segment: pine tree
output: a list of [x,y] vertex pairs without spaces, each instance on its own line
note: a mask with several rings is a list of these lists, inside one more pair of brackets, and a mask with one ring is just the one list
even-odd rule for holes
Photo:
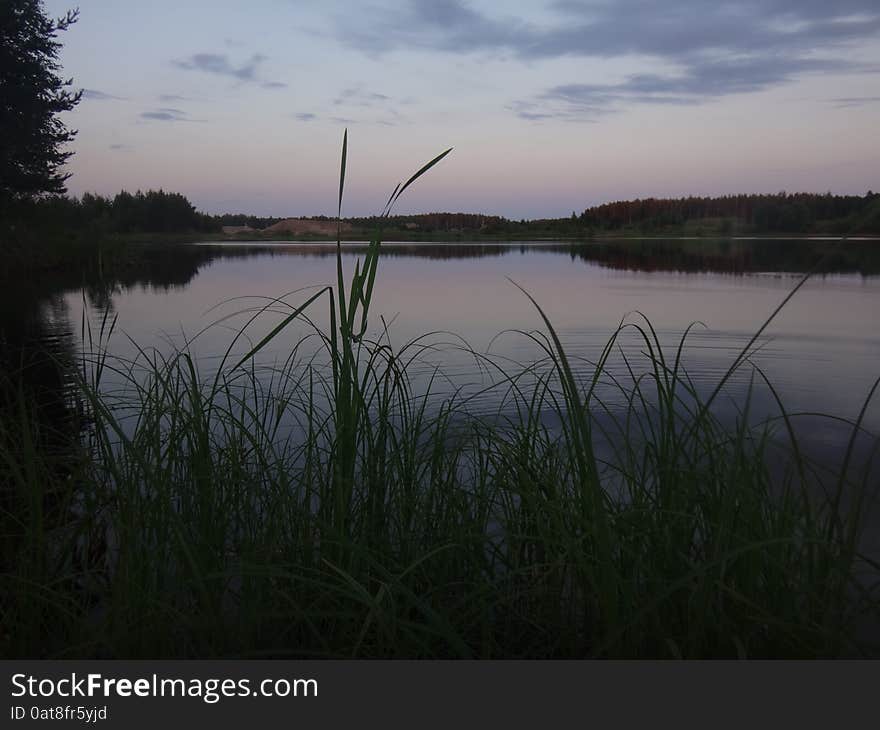
[[59,113],[72,110],[80,100],[82,92],[71,91],[72,80],[59,77],[58,55],[62,44],[56,40],[58,32],[67,30],[78,19],[78,10],[69,11],[64,17],[54,20],[46,16],[41,0],[3,0],[0,4],[0,209],[13,200],[31,199],[42,194],[60,194],[65,192],[65,182],[69,175],[63,171],[63,165],[73,153],[64,148],[74,137],[77,131],[68,129],[59,117]]

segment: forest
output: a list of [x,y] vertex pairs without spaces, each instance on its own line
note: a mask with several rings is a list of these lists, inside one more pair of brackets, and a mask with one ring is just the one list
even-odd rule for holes
[[750,194],[730,195],[718,197],[686,197],[674,199],[651,198],[612,202],[589,208],[578,216],[578,222],[589,229],[615,230],[630,226],[638,226],[649,229],[683,225],[689,222],[709,219],[724,220],[731,233],[736,225],[747,227],[758,233],[857,232],[875,232],[880,230],[880,193],[869,192],[864,196],[804,193]]
[[[880,193],[868,191],[864,196],[802,193],[750,194],[715,197],[651,198],[603,203],[567,217],[516,221],[498,215],[440,212],[386,217],[355,217],[344,219],[349,225],[342,235],[345,240],[365,240],[380,228],[386,240],[429,241],[496,240],[581,240],[620,237],[710,237],[753,236],[868,235],[880,233]],[[52,194],[7,203],[0,227],[0,242],[10,271],[54,269],[93,259],[99,247],[107,254],[129,242],[170,243],[209,239],[290,238],[290,233],[260,232],[285,218],[256,216],[245,213],[214,215],[199,211],[184,194],[159,190],[128,192],[123,190],[111,197],[86,192],[80,197]],[[309,234],[299,237],[320,240],[328,239],[328,234]],[[328,222],[332,218],[319,214],[309,219]],[[226,227],[243,227],[231,233]]]

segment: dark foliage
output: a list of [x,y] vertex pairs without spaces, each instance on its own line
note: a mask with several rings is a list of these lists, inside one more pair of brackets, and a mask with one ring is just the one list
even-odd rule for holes
[[877,210],[880,194],[869,192],[864,196],[800,193],[757,194],[669,199],[652,198],[612,202],[587,209],[577,219],[586,227],[607,230],[635,227],[642,229],[659,229],[670,226],[681,226],[689,222],[724,219],[731,230],[736,226],[744,226],[755,232],[782,232],[786,233],[871,231],[870,213]]
[[215,221],[221,226],[247,226],[256,229],[263,229],[284,220],[284,218],[278,217],[262,217],[243,213],[233,214],[227,213],[220,215],[214,216]]
[[377,216],[347,219],[353,226],[367,229],[375,227],[381,223],[384,228],[402,228],[427,232],[442,232],[475,231],[488,232],[505,221],[501,217],[481,214],[437,212],[414,215],[396,215],[381,219]]
[[95,235],[123,233],[194,233],[220,230],[213,217],[198,212],[185,196],[179,193],[149,190],[132,193],[121,191],[112,198],[86,192],[80,199],[63,196],[51,196],[31,203],[19,205],[16,211],[18,220],[30,228],[71,232],[83,231]]
[[56,40],[58,32],[66,30],[77,20],[78,10],[70,11],[62,18],[54,20],[47,17],[39,0],[4,0],[0,5],[0,207],[14,200],[29,199],[44,193],[57,194],[64,192],[67,175],[61,168],[71,154],[64,146],[74,138],[76,132],[67,128],[58,115],[75,107],[83,93],[71,91],[72,80],[59,77],[58,55],[62,44]]
[[715,197],[691,197],[671,199],[651,198],[611,202],[589,208],[578,214],[574,212],[568,217],[516,221],[493,215],[457,213],[437,213],[392,216],[381,221],[375,217],[346,219],[357,228],[368,230],[381,223],[385,230],[405,233],[468,236],[476,234],[521,237],[574,237],[618,231],[649,235],[707,233],[726,235],[736,234],[877,233],[880,229],[880,194],[869,191],[865,196],[804,193],[744,194]]

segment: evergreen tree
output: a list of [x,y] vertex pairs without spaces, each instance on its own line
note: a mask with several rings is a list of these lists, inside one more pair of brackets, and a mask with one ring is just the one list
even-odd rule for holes
[[58,194],[65,192],[65,182],[69,175],[60,169],[73,152],[65,150],[65,145],[73,139],[76,132],[67,128],[59,117],[60,113],[73,109],[80,100],[82,92],[71,91],[72,80],[59,77],[58,55],[62,44],[56,40],[58,32],[66,30],[77,20],[78,10],[69,11],[64,17],[54,20],[46,16],[41,0],[1,0],[0,5],[0,208],[12,200],[30,199],[45,193]]

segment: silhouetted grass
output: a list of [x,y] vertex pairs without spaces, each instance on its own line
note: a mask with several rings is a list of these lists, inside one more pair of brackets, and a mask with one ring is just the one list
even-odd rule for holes
[[[105,345],[114,323],[85,332],[89,347],[73,395],[88,418],[79,454],[67,460],[63,479],[40,444],[42,425],[22,393],[15,414],[0,424],[4,556],[0,588],[0,640],[4,656],[196,657],[221,656],[380,657],[806,657],[872,654],[878,650],[859,630],[880,620],[879,566],[859,554],[859,535],[870,488],[870,463],[850,468],[863,413],[851,425],[853,437],[840,470],[830,475],[814,464],[797,440],[790,413],[754,427],[747,395],[735,425],[723,425],[710,406],[731,375],[747,361],[747,347],[709,398],[700,398],[682,366],[685,337],[674,353],[665,351],[647,319],[626,324],[612,337],[587,376],[570,362],[548,318],[535,303],[545,334],[521,333],[542,347],[544,360],[523,370],[485,359],[504,406],[489,417],[472,412],[464,395],[438,400],[414,385],[422,340],[394,350],[385,337],[369,339],[368,314],[381,254],[378,235],[347,283],[339,255],[337,284],[306,298],[240,358],[232,354],[248,335],[245,327],[234,339],[214,375],[205,375],[185,348],[165,357],[143,350],[132,363],[108,357]],[[326,301],[331,326],[314,328],[318,355],[303,341],[277,367],[259,366],[255,356],[286,327]],[[635,330],[643,344],[643,362],[627,360],[628,378],[616,378],[607,363],[624,328]],[[616,408],[597,396],[600,383],[615,388]],[[784,441],[784,468],[774,467],[769,454]],[[394,191],[385,212],[401,192],[442,155]],[[284,303],[275,300],[253,314],[255,320]],[[104,388],[109,374],[123,387]],[[346,169],[344,145],[339,204]]]

